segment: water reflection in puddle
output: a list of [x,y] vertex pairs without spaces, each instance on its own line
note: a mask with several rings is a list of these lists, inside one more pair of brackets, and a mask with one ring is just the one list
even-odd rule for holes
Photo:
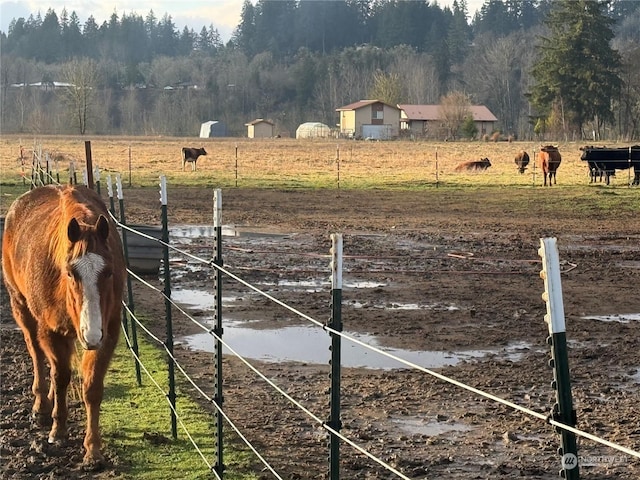
[[[329,360],[330,337],[324,330],[314,326],[287,326],[275,329],[257,329],[247,326],[252,322],[229,322],[224,324],[224,340],[241,356],[252,359],[275,363],[289,361],[318,364],[326,364]],[[381,347],[376,336],[352,332],[344,333],[366,344],[383,350],[402,359],[426,368],[437,368],[455,365],[464,360],[478,359],[495,353],[506,359],[517,361],[530,349],[530,344],[520,342],[498,350],[470,350],[454,352],[448,351],[417,351],[402,349]],[[361,367],[375,369],[384,369],[407,368],[403,363],[370,350],[346,339],[342,340],[342,367]],[[212,353],[214,349],[213,339],[207,332],[181,337],[180,342],[186,344],[190,349]],[[222,353],[229,353],[226,347]]]
[[[180,225],[171,227],[170,232],[171,239],[176,243],[183,244],[189,244],[194,239],[214,236],[215,230],[212,225]],[[274,229],[268,228],[228,225],[222,225],[221,230],[222,236],[229,237],[286,237],[291,235],[279,232]]]
[[396,424],[399,428],[409,434],[418,435],[435,436],[451,432],[466,432],[472,430],[472,427],[463,423],[446,421],[446,422],[439,421],[436,419],[427,420],[413,417],[414,418],[395,418],[391,419],[392,423]]
[[640,321],[640,313],[631,313],[629,314],[616,314],[597,316],[587,316],[581,317],[584,319],[601,321],[606,322],[616,322],[626,324],[632,321]]
[[[172,290],[171,299],[180,304],[183,304],[192,308],[196,307],[201,310],[208,311],[213,311],[215,304],[215,298],[214,294],[202,290],[188,289]],[[242,297],[236,296],[226,296],[222,295],[222,304],[226,307],[230,307],[240,300],[242,300]]]

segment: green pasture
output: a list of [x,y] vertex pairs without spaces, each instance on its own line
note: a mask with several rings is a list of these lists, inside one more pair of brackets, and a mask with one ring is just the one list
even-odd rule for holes
[[[194,480],[215,478],[178,422],[178,439],[174,440],[171,433],[170,408],[165,396],[143,371],[142,376],[142,386],[137,385],[133,358],[122,337],[106,378],[105,393],[101,411],[101,424],[103,435],[103,443],[107,456],[115,455],[126,473],[121,475],[120,479],[153,480],[182,480],[186,478]],[[199,407],[185,390],[188,382],[179,380],[176,409],[190,434],[209,463],[213,464],[215,456],[213,416]],[[224,461],[227,467],[223,478],[231,480],[250,480],[258,477],[246,472],[251,471],[249,450],[232,436],[230,427],[226,426]],[[164,391],[168,390],[167,362],[165,354],[139,337],[139,354],[145,367]],[[177,372],[177,378],[183,378]]]

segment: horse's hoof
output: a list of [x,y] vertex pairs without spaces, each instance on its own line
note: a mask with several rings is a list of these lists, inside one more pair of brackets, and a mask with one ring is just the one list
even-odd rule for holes
[[66,441],[66,437],[54,436],[50,435],[48,438],[48,443],[55,446],[60,447],[64,445]]
[[82,467],[83,471],[90,472],[94,472],[102,470],[105,466],[105,462],[104,457],[101,456],[97,457],[93,457],[86,455],[83,461]]
[[51,413],[42,413],[34,411],[32,413],[32,420],[37,426],[42,427],[49,427],[53,424]]

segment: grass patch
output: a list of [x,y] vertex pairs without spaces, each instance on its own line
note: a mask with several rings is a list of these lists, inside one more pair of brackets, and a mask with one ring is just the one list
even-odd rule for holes
[[[178,440],[173,440],[171,432],[170,409],[165,397],[143,371],[142,386],[137,385],[133,359],[121,337],[106,379],[105,395],[101,411],[101,425],[106,453],[115,453],[127,472],[121,479],[157,480],[210,479],[214,477],[178,422]],[[213,416],[204,411],[184,392],[178,392],[176,403],[178,414],[209,463],[213,464],[215,458]],[[230,450],[230,433],[225,435],[224,461],[227,468],[223,476],[230,480],[250,480],[258,478],[252,474],[242,473],[250,470],[250,453]],[[139,338],[140,358],[157,383],[166,391],[168,385],[166,360],[164,354],[153,346]]]

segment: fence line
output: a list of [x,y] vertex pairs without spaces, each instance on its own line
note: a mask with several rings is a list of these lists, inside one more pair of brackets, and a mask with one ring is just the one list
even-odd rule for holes
[[[408,361],[358,340],[327,326],[245,281],[222,266],[175,248],[167,243],[139,232],[115,220],[119,226],[138,235],[146,236],[152,240],[160,243],[167,248],[180,252],[186,256],[208,265],[218,270],[275,303],[331,333],[375,352],[393,359],[405,365],[463,389],[507,406],[511,408],[544,421],[562,430],[570,432],[627,454],[636,458],[640,458],[640,453],[626,447],[619,445],[555,420],[550,416],[546,416],[522,406],[471,386]],[[368,452],[362,449],[313,414],[291,397],[279,387],[269,380],[246,360],[233,351],[235,355],[281,394],[299,408],[309,415],[331,433],[338,436],[359,451],[402,478],[408,478]],[[161,391],[163,391],[144,366],[140,358],[136,354],[136,360],[144,368],[146,373]],[[220,410],[225,419],[233,425],[229,418]],[[215,336],[222,341],[215,333],[207,329],[208,333]],[[174,405],[169,405],[173,412],[177,416]],[[249,447],[262,459],[262,458],[248,442]],[[203,458],[210,470],[212,466]],[[128,335],[126,335],[127,345],[130,346]],[[193,444],[194,443],[187,430],[186,432]],[[181,426],[186,429],[184,423],[180,420]],[[135,322],[143,326],[136,317]],[[178,363],[172,354],[172,361]],[[195,444],[197,451],[202,456],[201,452]],[[133,313],[124,305],[128,312]],[[186,375],[184,369],[179,369]],[[227,348],[232,349],[223,342]]]
[[[545,415],[458,381],[454,379],[401,358],[395,355],[331,328],[319,321],[290,306],[266,292],[246,281],[226,268],[212,263],[212,261],[202,258],[151,237],[149,238],[179,253],[219,270],[226,275],[250,289],[302,318],[307,320],[326,331],[358,345],[394,360],[404,365],[422,372],[475,394],[489,399],[536,418],[556,427],[563,429],[601,444],[620,451],[636,458],[640,458],[640,453],[623,446],[614,443],[552,419],[549,415]],[[293,403],[309,413],[307,410],[290,397],[253,367],[227,344],[223,341],[224,345],[235,355],[255,372]],[[202,327],[206,332],[220,340],[223,340],[206,327]],[[346,441],[351,444],[348,439],[341,437]],[[199,324],[194,318],[194,323]],[[316,418],[317,422],[322,420]]]

